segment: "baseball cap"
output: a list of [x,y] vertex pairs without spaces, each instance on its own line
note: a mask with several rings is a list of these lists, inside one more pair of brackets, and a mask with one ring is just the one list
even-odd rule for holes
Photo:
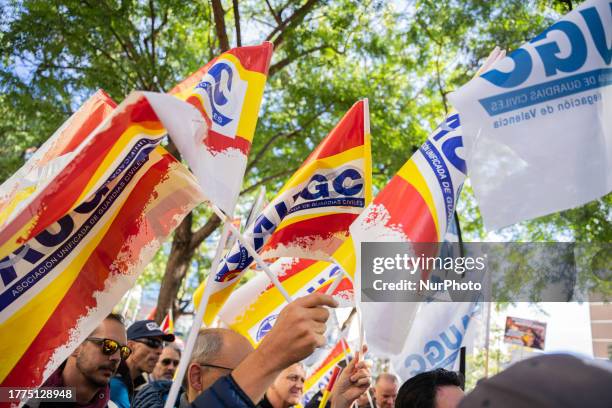
[[479,382],[475,389],[461,401],[459,408],[567,408],[574,407],[607,408],[612,407],[612,363],[601,360],[585,359],[566,354],[551,354],[529,358],[515,364],[498,374],[488,379]]
[[127,339],[130,340],[149,337],[157,337],[162,339],[163,341],[172,342],[175,340],[174,334],[168,333],[163,332],[159,326],[155,321],[151,320],[140,320],[142,321],[137,321],[128,327],[127,332]]

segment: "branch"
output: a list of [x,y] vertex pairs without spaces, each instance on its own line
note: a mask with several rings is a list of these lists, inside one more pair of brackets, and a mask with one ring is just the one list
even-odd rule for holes
[[233,0],[234,19],[235,23],[236,39],[237,47],[241,47],[241,38],[240,25],[239,4],[239,0]]
[[221,220],[216,214],[212,214],[208,220],[207,220],[206,224],[192,234],[190,244],[190,248],[193,250],[197,249],[198,246],[221,224]]
[[224,18],[225,12],[222,7],[221,0],[211,0],[214,17],[216,33],[219,40],[219,45],[222,53],[230,49],[229,45]]
[[314,52],[322,50],[328,48],[332,48],[325,45],[321,45],[323,46],[314,47],[310,49],[305,50],[295,55],[286,57],[282,60],[277,62],[277,63],[272,65],[269,70],[268,76],[271,77],[276,73],[299,58],[303,57]]
[[273,17],[277,23],[277,25],[281,25],[282,24],[282,20],[279,14],[276,13],[271,5],[268,0],[265,0],[269,10]]
[[308,0],[304,5],[297,10],[289,17],[280,24],[267,36],[266,41],[272,41],[276,34],[279,34],[273,41],[274,46],[276,49],[284,39],[283,34],[288,31],[292,29],[301,22],[308,13],[314,6],[319,0]]
[[246,188],[240,192],[240,195],[250,192],[257,188],[261,185],[266,183],[277,178],[285,176],[291,174],[295,173],[295,171],[297,171],[299,167],[295,167],[297,168],[293,168],[286,170],[284,170],[278,173],[265,177],[259,181],[252,185]]
[[154,82],[157,75],[156,74],[156,65],[155,42],[155,36],[156,38],[155,29],[155,12],[153,0],[149,0],[150,22],[150,28],[151,50],[151,67],[153,76],[152,77]]

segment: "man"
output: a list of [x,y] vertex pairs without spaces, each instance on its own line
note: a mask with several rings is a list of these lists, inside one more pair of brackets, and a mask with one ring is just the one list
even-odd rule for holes
[[126,361],[128,372],[113,378],[110,384],[111,388],[111,400],[120,408],[129,408],[133,397],[130,392],[130,388],[137,392],[145,385],[147,381],[143,374],[152,372],[160,356],[165,341],[173,342],[176,337],[172,334],[164,333],[156,322],[152,320],[135,321],[127,330],[128,346],[132,349],[132,353]]
[[398,408],[456,408],[464,396],[462,376],[460,374],[440,368],[435,370],[421,373],[407,380],[401,387],[398,393],[395,406]]
[[283,370],[270,387],[258,407],[263,408],[287,408],[292,407],[300,403],[303,395],[306,373],[304,368],[301,363],[296,363]]
[[187,372],[187,398],[189,402],[194,401],[198,395],[210,387],[219,379],[227,375],[239,365],[254,349],[250,342],[241,335],[229,329],[217,328],[212,329],[204,329],[200,330]]
[[170,344],[164,347],[151,375],[151,380],[172,380],[179,363],[181,354],[179,349],[175,346]]
[[374,397],[378,408],[393,408],[395,404],[395,400],[398,392],[399,382],[395,375],[388,373],[382,373],[375,379],[374,392]]
[[[115,373],[122,359],[126,359],[130,354],[130,350],[126,344],[126,331],[121,316],[114,314],[110,314],[102,322],[71,354],[68,358],[49,378],[42,387],[70,387],[75,389],[75,403],[63,403],[62,406],[76,406],[90,408],[101,408],[106,407],[109,401],[109,382]],[[43,402],[39,404],[34,402],[28,402],[26,406],[34,408],[56,405],[56,403]]]
[[[328,294],[314,293],[293,301],[284,308],[279,315],[272,330],[265,336],[256,350],[247,354],[235,369],[227,372],[193,401],[190,408],[212,407],[221,408],[255,408],[255,403],[261,401],[265,392],[283,370],[309,356],[316,348],[325,344],[325,323],[330,315],[326,307],[337,307],[337,302]],[[340,375],[332,397],[332,407],[337,408],[348,408],[367,388],[370,383],[369,371],[363,361],[359,362],[358,355]]]

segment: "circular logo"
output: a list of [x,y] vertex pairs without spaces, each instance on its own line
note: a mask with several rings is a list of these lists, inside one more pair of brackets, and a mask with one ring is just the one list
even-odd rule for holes
[[272,328],[278,316],[278,314],[274,314],[265,318],[258,328],[256,335],[256,341],[260,341]]

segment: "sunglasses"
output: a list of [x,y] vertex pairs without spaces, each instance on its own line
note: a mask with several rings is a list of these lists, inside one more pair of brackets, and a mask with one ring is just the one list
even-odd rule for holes
[[179,360],[171,359],[170,358],[166,358],[161,360],[161,364],[164,366],[175,365],[173,366],[178,367],[179,364]]
[[137,339],[133,340],[133,341],[144,344],[150,348],[154,349],[163,348],[164,344],[162,340],[153,338],[140,338],[142,339]]
[[120,352],[120,356],[122,360],[126,360],[130,355],[132,351],[128,346],[124,345],[120,345],[117,341],[110,339],[90,337],[85,340],[101,345],[101,350],[103,354],[109,356],[114,354],[118,351]]

